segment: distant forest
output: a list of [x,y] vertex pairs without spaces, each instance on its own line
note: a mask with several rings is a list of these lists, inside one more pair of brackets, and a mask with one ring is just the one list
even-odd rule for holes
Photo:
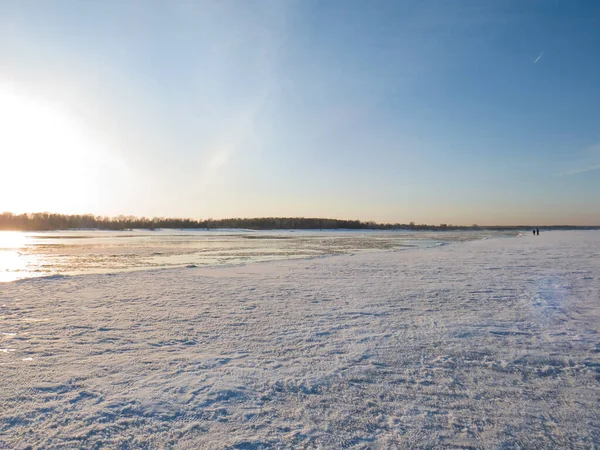
[[[389,230],[397,229],[408,230],[454,231],[461,230],[511,230],[532,228],[532,225],[506,226],[456,226],[448,224],[432,225],[409,223],[382,224],[371,221],[346,220],[319,218],[292,218],[278,217],[213,219],[198,220],[178,218],[152,218],[125,216],[109,217],[95,216],[90,214],[82,215],[70,215],[47,213],[14,214],[9,212],[0,214],[0,230],[37,231],[80,229],[120,230],[141,229],[219,229],[236,228],[258,230],[289,229],[366,229]],[[538,227],[542,229],[600,229],[600,226],[583,227],[559,225],[548,227]]]

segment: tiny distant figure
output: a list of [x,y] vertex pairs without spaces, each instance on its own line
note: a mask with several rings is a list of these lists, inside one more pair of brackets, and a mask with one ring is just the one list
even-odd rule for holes
[[539,237],[539,228],[536,228],[536,233]]
[[533,234],[535,237],[536,233],[536,229],[533,229]]

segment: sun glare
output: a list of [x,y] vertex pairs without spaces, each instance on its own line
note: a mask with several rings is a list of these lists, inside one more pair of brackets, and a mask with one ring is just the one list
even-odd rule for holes
[[24,247],[26,242],[26,236],[22,232],[10,231],[0,231],[0,250],[9,249],[18,249]]
[[85,132],[84,128],[59,107],[20,91],[14,85],[0,83],[0,125],[2,129],[0,136],[0,165],[2,169],[0,180],[0,211],[30,212],[35,211],[49,211],[72,212],[94,209],[94,203],[97,196],[97,174],[94,167],[95,145]]
[[0,231],[0,283],[10,281],[27,276],[27,259],[23,258],[20,250],[26,247],[27,242],[27,238],[25,234],[21,232],[11,231]]

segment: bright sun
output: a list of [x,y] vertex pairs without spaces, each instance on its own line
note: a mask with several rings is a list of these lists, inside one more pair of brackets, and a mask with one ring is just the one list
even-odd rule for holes
[[58,107],[20,91],[10,84],[0,84],[0,177],[0,212],[5,211],[23,212],[46,211],[70,213],[95,210],[98,195],[96,162],[99,154],[93,141],[86,133],[84,127]]

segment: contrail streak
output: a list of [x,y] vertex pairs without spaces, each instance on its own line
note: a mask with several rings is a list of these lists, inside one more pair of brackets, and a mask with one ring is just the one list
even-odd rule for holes
[[543,54],[543,53],[542,51],[536,59],[535,58],[534,64],[538,62],[542,56]]

